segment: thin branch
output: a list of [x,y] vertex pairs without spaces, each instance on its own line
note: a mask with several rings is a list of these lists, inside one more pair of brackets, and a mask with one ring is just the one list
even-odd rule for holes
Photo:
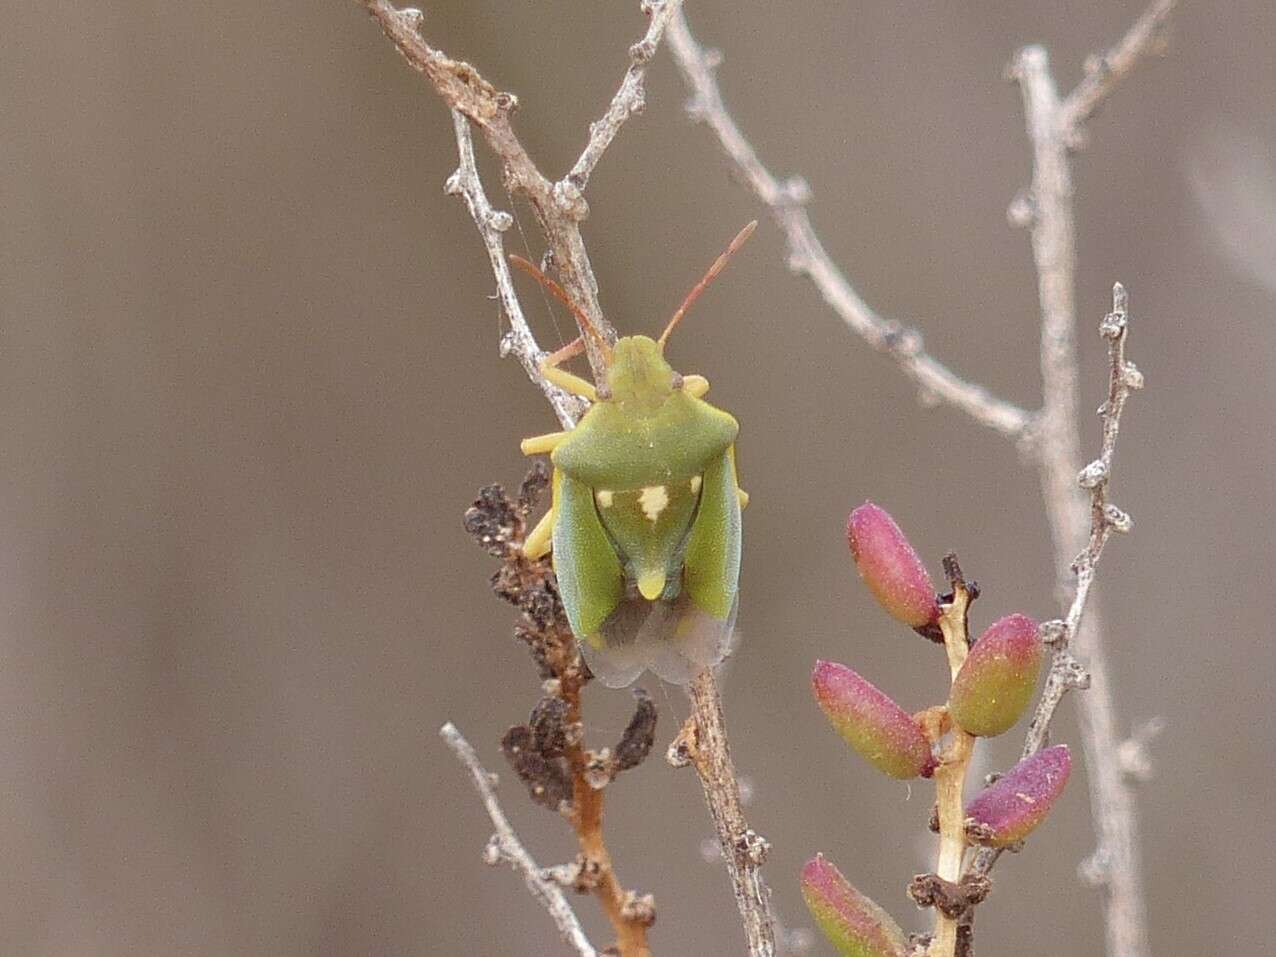
[[743,924],[750,957],[775,957],[775,923],[770,904],[770,892],[761,874],[761,867],[769,850],[769,842],[750,828],[742,810],[737,774],[731,758],[719,688],[711,669],[706,669],[694,679],[688,689],[694,711],[668,750],[667,760],[676,768],[692,764],[698,774],[730,878]]
[[440,730],[440,735],[456,756],[466,766],[496,831],[487,847],[486,859],[493,864],[505,861],[521,874],[530,893],[549,913],[559,931],[561,938],[581,957],[596,957],[597,953],[586,937],[577,918],[558,885],[546,876],[523,846],[500,807],[494,788],[495,776],[485,770],[473,748],[454,725],[448,722]]
[[963,411],[979,423],[1016,440],[1027,440],[1034,420],[1031,413],[962,378],[924,350],[920,334],[876,313],[860,296],[825,251],[804,206],[811,196],[809,188],[799,176],[782,183],[767,169],[724,105],[714,72],[718,58],[700,46],[691,33],[681,10],[674,15],[668,31],[669,47],[692,95],[688,110],[693,118],[710,126],[726,156],[744,182],[769,209],[786,236],[790,269],[808,277],[843,323],[876,350],[889,354],[905,375],[916,383],[926,398],[945,402]]
[[[596,753],[586,750],[582,739],[569,743],[566,752],[572,775],[572,823],[576,833],[580,850],[574,885],[578,890],[594,892],[617,936],[616,951],[621,957],[651,957],[646,933],[656,918],[654,898],[649,894],[641,895],[625,889],[620,880],[604,837],[603,820],[606,787],[619,771],[614,761],[600,762]],[[583,726],[581,696],[585,680],[579,663],[569,674],[559,675],[559,695],[568,707],[564,726]],[[569,626],[563,621],[570,647],[579,655]]]
[[645,77],[647,66],[655,55],[667,26],[681,6],[682,0],[644,0],[643,8],[650,16],[650,24],[643,39],[629,48],[630,65],[604,116],[590,126],[590,137],[585,149],[565,179],[579,190],[586,188],[590,176],[604,153],[626,121],[645,107]]
[[[569,180],[554,184],[539,169],[514,132],[511,119],[519,104],[514,94],[497,91],[470,63],[454,60],[430,46],[418,31],[424,15],[414,8],[397,9],[387,0],[356,0],[370,13],[409,64],[428,79],[449,108],[460,112],[478,127],[492,150],[502,162],[505,184],[511,192],[527,197],[552,253],[562,284],[607,340],[615,340],[615,331],[605,319],[597,299],[597,285],[578,225],[588,214],[588,206],[579,190]],[[596,376],[604,366],[602,358],[591,341],[586,349]]]
[[1087,60],[1085,77],[1060,106],[1057,122],[1062,135],[1074,148],[1081,145],[1082,127],[1142,59],[1163,47],[1167,25],[1178,0],[1158,0],[1148,7],[1116,45],[1108,50]]
[[[1075,228],[1070,150],[1076,142],[1076,126],[1116,83],[1096,83],[1093,71],[1067,99],[1059,100],[1044,48],[1030,45],[1016,56],[1009,73],[1021,86],[1034,163],[1029,218],[1041,313],[1041,359],[1043,394],[1037,461],[1058,568],[1065,568],[1082,543],[1091,539],[1093,507],[1076,481],[1080,450],[1078,367],[1075,343]],[[1060,645],[1051,666],[1038,716],[1030,735],[1044,741],[1055,705],[1069,687],[1091,687],[1077,710],[1087,768],[1092,813],[1099,844],[1082,872],[1105,889],[1105,941],[1110,957],[1148,957],[1149,951],[1133,794],[1121,770],[1113,691],[1109,677],[1099,609],[1093,607],[1087,617],[1078,619],[1070,643],[1085,661],[1084,668],[1066,645]],[[1165,0],[1157,0],[1118,44],[1121,77],[1152,47],[1151,34],[1158,33],[1169,10],[1161,11]],[[1066,575],[1060,574],[1056,589],[1062,607],[1070,607],[1076,598]],[[1091,569],[1081,601],[1093,586]]]
[[459,166],[446,182],[445,190],[450,194],[462,196],[483,240],[496,282],[498,299],[511,327],[500,343],[502,357],[512,354],[517,358],[531,380],[544,393],[564,428],[571,428],[585,411],[585,403],[549,382],[541,372],[540,363],[546,354],[539,346],[526,321],[514,287],[504,248],[502,233],[512,225],[511,214],[493,209],[487,197],[477,170],[469,122],[461,112],[451,110],[459,156]]
[[[1089,492],[1090,528],[1085,548],[1070,565],[1077,582],[1065,618],[1042,623],[1042,636],[1055,650],[1045,689],[1034,712],[1022,753],[1025,758],[1047,745],[1050,724],[1058,706],[1068,690],[1090,688],[1092,675],[1071,652],[1069,646],[1079,633],[1102,553],[1111,535],[1128,531],[1133,526],[1130,516],[1109,501],[1108,490],[1122,414],[1129,394],[1143,387],[1143,375],[1125,356],[1125,345],[1128,328],[1128,298],[1123,285],[1116,283],[1113,290],[1113,311],[1101,322],[1100,331],[1109,344],[1109,385],[1107,399],[1100,408],[1103,437],[1099,456],[1083,469],[1076,478],[1077,486]],[[999,856],[999,851],[983,849],[972,867],[976,873],[987,874]]]
[[[1074,483],[1081,450],[1075,407],[1079,396],[1075,339],[1075,228],[1069,151],[1080,145],[1081,126],[1143,57],[1156,48],[1175,1],[1156,0],[1114,47],[1097,59],[1073,93],[1060,101],[1044,49],[1030,46],[1017,57],[1011,73],[1021,83],[1034,155],[1032,188],[1012,205],[1012,219],[1031,225],[1041,311],[1042,410],[1035,415],[993,397],[977,385],[965,382],[921,350],[919,338],[872,312],[826,255],[803,207],[810,190],[799,177],[782,184],[768,171],[723,104],[714,74],[718,55],[706,52],[693,38],[681,13],[671,23],[668,42],[693,96],[689,108],[693,117],[710,125],[728,159],[750,189],[770,208],[788,241],[791,268],[809,276],[846,325],[876,349],[890,352],[903,372],[930,395],[963,410],[976,421],[1029,446],[1037,462],[1059,568],[1065,567],[1086,535],[1092,506]],[[1147,947],[1132,798],[1119,766],[1112,693],[1103,652],[1098,610],[1075,622],[1075,648],[1088,658],[1088,671],[1061,645],[1043,692],[1051,714],[1065,690],[1093,681],[1094,690],[1084,698],[1078,712],[1100,845],[1086,871],[1107,885],[1107,951],[1115,957],[1146,957]],[[1066,575],[1056,583],[1062,607],[1076,597]],[[1092,584],[1092,567],[1083,588],[1082,607]]]
[[[452,60],[429,46],[417,31],[423,15],[414,9],[397,10],[386,0],[360,0],[412,67],[426,76],[452,111],[461,165],[447,183],[448,192],[463,195],[483,238],[511,326],[508,346],[550,401],[563,424],[569,427],[579,417],[579,407],[564,405],[537,367],[542,354],[524,319],[512,286],[499,233],[509,227],[508,214],[491,209],[477,173],[468,123],[475,123],[504,165],[506,187],[527,197],[534,209],[569,295],[609,341],[616,333],[603,318],[597,302],[597,288],[578,225],[589,213],[582,192],[594,167],[625,121],[643,107],[645,71],[664,32],[680,11],[681,0],[665,0],[644,6],[653,17],[645,38],[630,51],[631,65],[604,118],[592,126],[589,144],[569,175],[552,184],[538,169],[513,132],[510,117],[518,101],[509,93],[498,93],[470,64]],[[739,786],[729,753],[720,695],[711,670],[695,679],[691,689],[698,739],[695,760],[729,867],[753,957],[773,957],[775,949],[768,890],[758,871],[769,845],[748,827],[740,807]],[[638,953],[646,953],[645,935],[638,932],[651,922],[651,900],[622,892],[601,839],[602,794],[591,786],[578,761],[573,760],[575,823],[585,860],[602,866],[600,872],[611,884],[602,888],[605,906],[623,896],[621,909],[607,908],[626,945],[625,928],[635,930],[628,941]],[[463,760],[467,751],[472,771],[479,767],[471,749],[449,723],[442,732]],[[495,823],[500,815],[487,777],[479,768],[474,777]],[[517,860],[536,895],[543,888],[561,894],[542,879],[534,885],[522,861],[535,868],[524,851]],[[591,342],[590,357],[597,379],[603,366]]]
[[[937,816],[940,830],[940,842],[935,874],[941,880],[956,886],[960,878],[967,844],[964,823],[963,787],[974,749],[974,736],[955,726],[941,754],[940,766],[935,770]],[[950,555],[945,561],[945,568],[951,571],[952,601],[943,606],[939,624],[943,634],[950,670],[951,680],[955,682],[967,655],[969,645],[968,628],[968,611],[973,595],[960,572],[955,555]],[[960,916],[948,914],[936,907],[935,931],[927,957],[955,957]]]

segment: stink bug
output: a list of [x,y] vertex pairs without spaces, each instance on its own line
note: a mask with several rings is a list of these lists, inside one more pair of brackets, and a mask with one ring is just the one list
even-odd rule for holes
[[[623,687],[648,668],[665,680],[684,685],[703,669],[718,664],[728,652],[736,613],[741,540],[741,509],[748,498],[738,485],[734,459],[737,420],[702,399],[710,386],[703,376],[677,374],[663,357],[665,343],[686,312],[756,227],[756,222],[745,226],[686,297],[657,340],[641,335],[622,337],[610,346],[565,291],[525,259],[510,257],[574,312],[583,336],[544,359],[540,368],[548,380],[593,404],[573,429],[523,440],[524,455],[550,454],[553,468],[551,509],[526,538],[523,553],[534,560],[550,550],[566,614],[592,672],[608,687]],[[558,367],[584,350],[584,335],[589,337],[606,364],[605,379],[595,385]]]

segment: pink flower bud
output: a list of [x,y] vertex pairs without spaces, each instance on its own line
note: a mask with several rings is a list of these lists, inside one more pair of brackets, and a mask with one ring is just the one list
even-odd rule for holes
[[965,731],[976,736],[996,736],[1008,730],[1018,721],[1032,697],[1044,652],[1035,622],[1020,613],[1000,619],[990,626],[972,647],[952,686],[949,708],[953,720]]
[[866,760],[883,773],[898,779],[909,779],[919,776],[930,777],[936,765],[930,743],[915,719],[889,697],[848,667],[832,662],[818,661],[812,674],[812,684],[816,700],[839,734]]
[[1066,745],[1058,745],[1035,753],[1019,762],[1013,769],[984,791],[966,807],[966,835],[972,842],[992,847],[1004,847],[1022,840],[1042,822],[1067,782],[1071,765],[1070,755]]
[[843,957],[903,957],[907,947],[904,933],[890,915],[874,902],[860,893],[846,881],[840,872],[820,854],[803,866],[800,880],[803,897],[814,919],[826,937]]
[[848,541],[860,575],[881,606],[894,618],[916,629],[924,628],[937,622],[940,612],[932,582],[919,557],[889,514],[871,502],[866,502],[851,512],[847,526]]

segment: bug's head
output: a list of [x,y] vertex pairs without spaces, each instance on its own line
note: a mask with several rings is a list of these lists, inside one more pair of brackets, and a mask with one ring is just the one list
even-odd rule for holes
[[547,290],[571,309],[582,331],[582,338],[560,350],[551,357],[555,362],[580,354],[586,337],[606,364],[606,381],[597,383],[599,400],[646,406],[659,404],[683,384],[663,355],[665,344],[692,305],[719,274],[733,255],[753,233],[757,225],[756,219],[741,230],[684,299],[658,339],[640,335],[621,338],[613,345],[601,334],[585,312],[575,304],[565,290],[526,259],[512,254],[509,259],[519,268],[533,277]]
[[607,371],[606,391],[600,391],[600,397],[605,394],[607,399],[623,405],[648,408],[660,405],[680,384],[680,378],[664,358],[661,344],[647,336],[637,335],[619,339],[614,345],[610,364]]

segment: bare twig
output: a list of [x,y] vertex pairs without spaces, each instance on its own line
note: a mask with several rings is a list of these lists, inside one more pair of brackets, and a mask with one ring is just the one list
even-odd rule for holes
[[1158,0],[1149,6],[1116,45],[1106,51],[1087,60],[1085,77],[1061,104],[1057,120],[1062,134],[1074,149],[1082,145],[1083,125],[1143,58],[1163,46],[1168,23],[1178,0]]
[[[954,726],[948,743],[943,749],[939,766],[935,772],[937,816],[940,828],[940,843],[936,869],[936,877],[955,886],[960,879],[966,846],[963,786],[974,748],[974,736]],[[939,624],[943,634],[952,682],[956,679],[966,658],[969,645],[968,630],[968,609],[973,596],[962,575],[954,555],[945,558],[945,568],[951,572],[952,600],[943,606]],[[946,914],[942,908],[936,908],[934,936],[927,957],[956,957],[959,915]]]
[[[597,297],[597,286],[578,224],[588,215],[588,206],[579,189],[567,181],[553,183],[541,172],[513,131],[512,118],[519,101],[510,93],[498,91],[470,64],[452,59],[429,45],[418,31],[423,15],[413,8],[397,9],[387,0],[357,0],[379,24],[410,65],[426,77],[449,108],[459,111],[475,124],[502,163],[505,184],[510,191],[526,197],[533,209],[557,266],[562,284],[607,340],[615,340],[615,330],[605,321]],[[596,375],[603,367],[603,360],[592,341],[587,338],[587,351]]]
[[715,76],[716,56],[702,48],[691,33],[681,10],[674,15],[668,30],[669,47],[692,95],[688,110],[693,118],[707,124],[744,182],[769,209],[786,236],[791,270],[808,276],[831,308],[855,334],[864,339],[872,348],[890,354],[903,373],[915,382],[926,398],[941,400],[963,411],[980,423],[1018,441],[1028,438],[1033,418],[1028,411],[995,396],[981,386],[966,381],[923,349],[921,334],[875,312],[859,295],[825,251],[804,206],[811,194],[808,186],[799,176],[782,183],[766,168],[725,107]]
[[[580,849],[580,859],[586,879],[576,885],[594,892],[617,935],[616,952],[622,957],[652,957],[647,940],[647,930],[655,920],[655,904],[651,895],[642,895],[626,890],[620,880],[604,838],[603,821],[605,785],[615,773],[615,768],[606,768],[597,780],[591,769],[596,757],[578,741],[570,745],[566,751],[573,778],[572,820]],[[567,723],[578,725],[582,722],[581,707],[582,680],[561,681],[561,696],[568,706]]]
[[750,957],[774,957],[776,951],[774,921],[770,904],[770,892],[761,874],[761,867],[769,850],[768,842],[749,827],[742,810],[738,780],[730,753],[719,689],[712,670],[706,669],[695,678],[688,688],[694,711],[669,749],[668,762],[676,767],[692,764],[698,774],[734,891],[743,924]]
[[1064,623],[1063,641],[1070,639],[1077,631],[1094,578],[1097,564],[1108,539],[1113,532],[1127,532],[1131,526],[1131,517],[1110,502],[1107,494],[1123,410],[1130,393],[1143,387],[1143,375],[1134,364],[1125,359],[1125,345],[1128,328],[1128,294],[1120,282],[1113,286],[1113,310],[1105,318],[1100,328],[1101,335],[1108,341],[1110,370],[1108,397],[1100,409],[1103,436],[1100,455],[1081,471],[1076,482],[1090,494],[1090,531],[1087,546],[1072,565],[1077,577],[1075,594]]
[[[1044,48],[1032,45],[1019,53],[1009,71],[1021,86],[1033,159],[1030,224],[1041,312],[1041,358],[1043,394],[1037,461],[1057,563],[1062,572],[1090,532],[1093,508],[1074,478],[1080,462],[1075,301],[1076,252],[1070,150],[1076,140],[1076,127],[1116,83],[1098,82],[1092,72],[1073,95],[1060,102]],[[1086,618],[1076,621],[1072,644],[1086,664],[1083,669],[1065,645],[1056,653],[1043,695],[1043,704],[1088,681],[1091,689],[1077,710],[1087,768],[1092,815],[1098,835],[1098,846],[1083,871],[1105,890],[1105,928],[1107,951],[1113,957],[1147,957],[1149,952],[1133,797],[1130,785],[1120,770],[1113,689],[1110,683],[1099,610],[1093,607]],[[1148,51],[1170,8],[1158,0],[1117,45],[1121,77]],[[1056,588],[1061,606],[1070,607],[1076,599],[1066,574],[1061,574]],[[1046,734],[1054,705],[1039,713],[1029,737]],[[1091,587],[1092,571],[1083,586],[1087,595]]]
[[[1035,415],[989,395],[982,387],[964,381],[921,350],[919,338],[871,311],[825,253],[803,207],[810,190],[798,177],[782,184],[768,171],[723,104],[714,74],[718,58],[697,44],[680,12],[669,27],[669,45],[692,93],[689,113],[710,126],[727,158],[750,189],[768,206],[787,237],[791,269],[809,275],[833,310],[873,348],[890,352],[905,374],[932,396],[961,409],[978,422],[1029,446],[1037,463],[1059,568],[1065,569],[1087,535],[1091,506],[1075,483],[1081,448],[1075,410],[1079,396],[1075,340],[1075,236],[1070,150],[1080,146],[1082,125],[1134,66],[1157,46],[1175,1],[1156,0],[1114,47],[1094,61],[1074,93],[1060,100],[1042,47],[1025,48],[1012,64],[1012,75],[1021,83],[1034,155],[1032,187],[1012,206],[1012,219],[1031,225],[1041,311],[1042,409]],[[1093,609],[1075,624],[1074,648],[1087,659],[1088,670],[1061,644],[1048,678],[1042,701],[1053,701],[1038,732],[1044,738],[1050,716],[1065,690],[1093,681],[1094,689],[1078,708],[1099,846],[1086,873],[1102,876],[1107,892],[1107,951],[1115,957],[1145,957],[1147,949],[1133,807],[1128,786],[1120,771],[1113,701],[1102,644],[1098,609]],[[1070,578],[1062,573],[1056,585],[1062,607],[1076,599]],[[1091,589],[1092,567],[1083,592]]]
[[505,861],[521,874],[530,893],[549,913],[558,928],[561,938],[581,957],[596,957],[597,952],[587,939],[577,918],[559,886],[545,875],[523,846],[500,807],[494,788],[495,776],[485,770],[473,748],[454,725],[449,722],[440,729],[440,735],[456,756],[467,768],[495,829],[495,833],[488,845],[486,859],[493,864]]
[[483,240],[497,285],[498,299],[511,327],[501,342],[501,355],[514,354],[531,379],[545,395],[563,426],[569,429],[585,411],[585,401],[567,393],[548,381],[541,372],[540,363],[546,354],[538,345],[526,321],[516,294],[504,248],[502,234],[512,223],[511,214],[494,209],[489,202],[477,171],[469,122],[464,115],[454,109],[452,115],[459,156],[459,166],[446,182],[447,193],[462,196]]
[[[510,116],[517,107],[516,97],[496,91],[471,65],[451,59],[429,45],[417,32],[423,15],[415,9],[398,10],[387,0],[357,0],[373,16],[411,66],[426,76],[452,111],[460,162],[446,189],[463,197],[482,235],[497,282],[499,297],[512,325],[501,349],[516,354],[529,376],[546,395],[564,426],[572,426],[582,412],[579,405],[546,382],[538,369],[543,354],[528,327],[511,284],[500,233],[510,225],[508,214],[491,208],[475,167],[469,123],[475,123],[503,164],[506,187],[525,196],[532,205],[568,293],[609,341],[616,333],[603,318],[597,300],[597,288],[578,225],[589,213],[582,192],[593,169],[626,120],[643,107],[646,66],[671,22],[679,13],[681,0],[652,0],[643,5],[652,18],[645,37],[630,50],[631,64],[603,119],[591,126],[589,142],[571,172],[555,184],[541,173],[513,132]],[[693,683],[692,692],[701,743],[696,749],[696,763],[732,876],[753,957],[773,957],[774,934],[767,889],[758,871],[768,845],[748,828],[740,808],[739,787],[729,753],[719,690],[711,672],[706,671]],[[604,906],[618,932],[623,954],[646,954],[645,927],[653,917],[649,899],[629,895],[620,888],[601,837],[602,795],[589,781],[583,765],[584,751],[572,751],[574,820],[585,863],[593,869]],[[604,366],[590,338],[585,337],[597,380]],[[579,718],[578,688],[576,699],[566,698]]]
[[630,65],[604,116],[590,126],[590,137],[585,149],[566,177],[566,182],[583,191],[598,161],[626,121],[645,107],[645,92],[644,83],[647,66],[655,54],[668,24],[681,7],[682,0],[644,0],[643,7],[650,15],[651,21],[644,38],[629,48]]
[[575,833],[579,850],[573,861],[547,869],[544,873],[557,883],[596,897],[617,938],[612,951],[620,957],[650,957],[646,933],[655,919],[654,897],[625,889],[620,880],[603,833],[604,789],[621,773],[640,764],[649,753],[658,715],[649,695],[639,691],[635,714],[616,748],[586,749],[581,693],[591,678],[568,622],[550,563],[545,558],[528,559],[525,549],[528,518],[549,483],[549,470],[537,460],[513,499],[498,485],[485,487],[465,515],[465,526],[475,543],[502,562],[491,582],[494,593],[521,611],[514,637],[527,644],[542,682],[543,693],[526,723],[510,727],[501,738],[502,751],[534,802],[568,818]]
[[[1108,490],[1122,412],[1130,393],[1143,387],[1143,377],[1135,365],[1125,359],[1125,344],[1128,327],[1128,297],[1123,285],[1116,283],[1113,290],[1113,311],[1106,316],[1099,328],[1109,347],[1109,386],[1107,398],[1100,409],[1103,436],[1100,455],[1076,476],[1077,487],[1088,490],[1090,525],[1086,546],[1070,565],[1077,581],[1065,618],[1042,623],[1042,636],[1055,650],[1045,689],[1034,712],[1022,753],[1025,758],[1045,746],[1054,714],[1066,691],[1091,687],[1091,672],[1071,653],[1070,644],[1079,633],[1101,555],[1112,532],[1127,532],[1132,524],[1130,516],[1109,501]],[[988,874],[999,855],[997,850],[983,849],[972,867],[977,874]]]

